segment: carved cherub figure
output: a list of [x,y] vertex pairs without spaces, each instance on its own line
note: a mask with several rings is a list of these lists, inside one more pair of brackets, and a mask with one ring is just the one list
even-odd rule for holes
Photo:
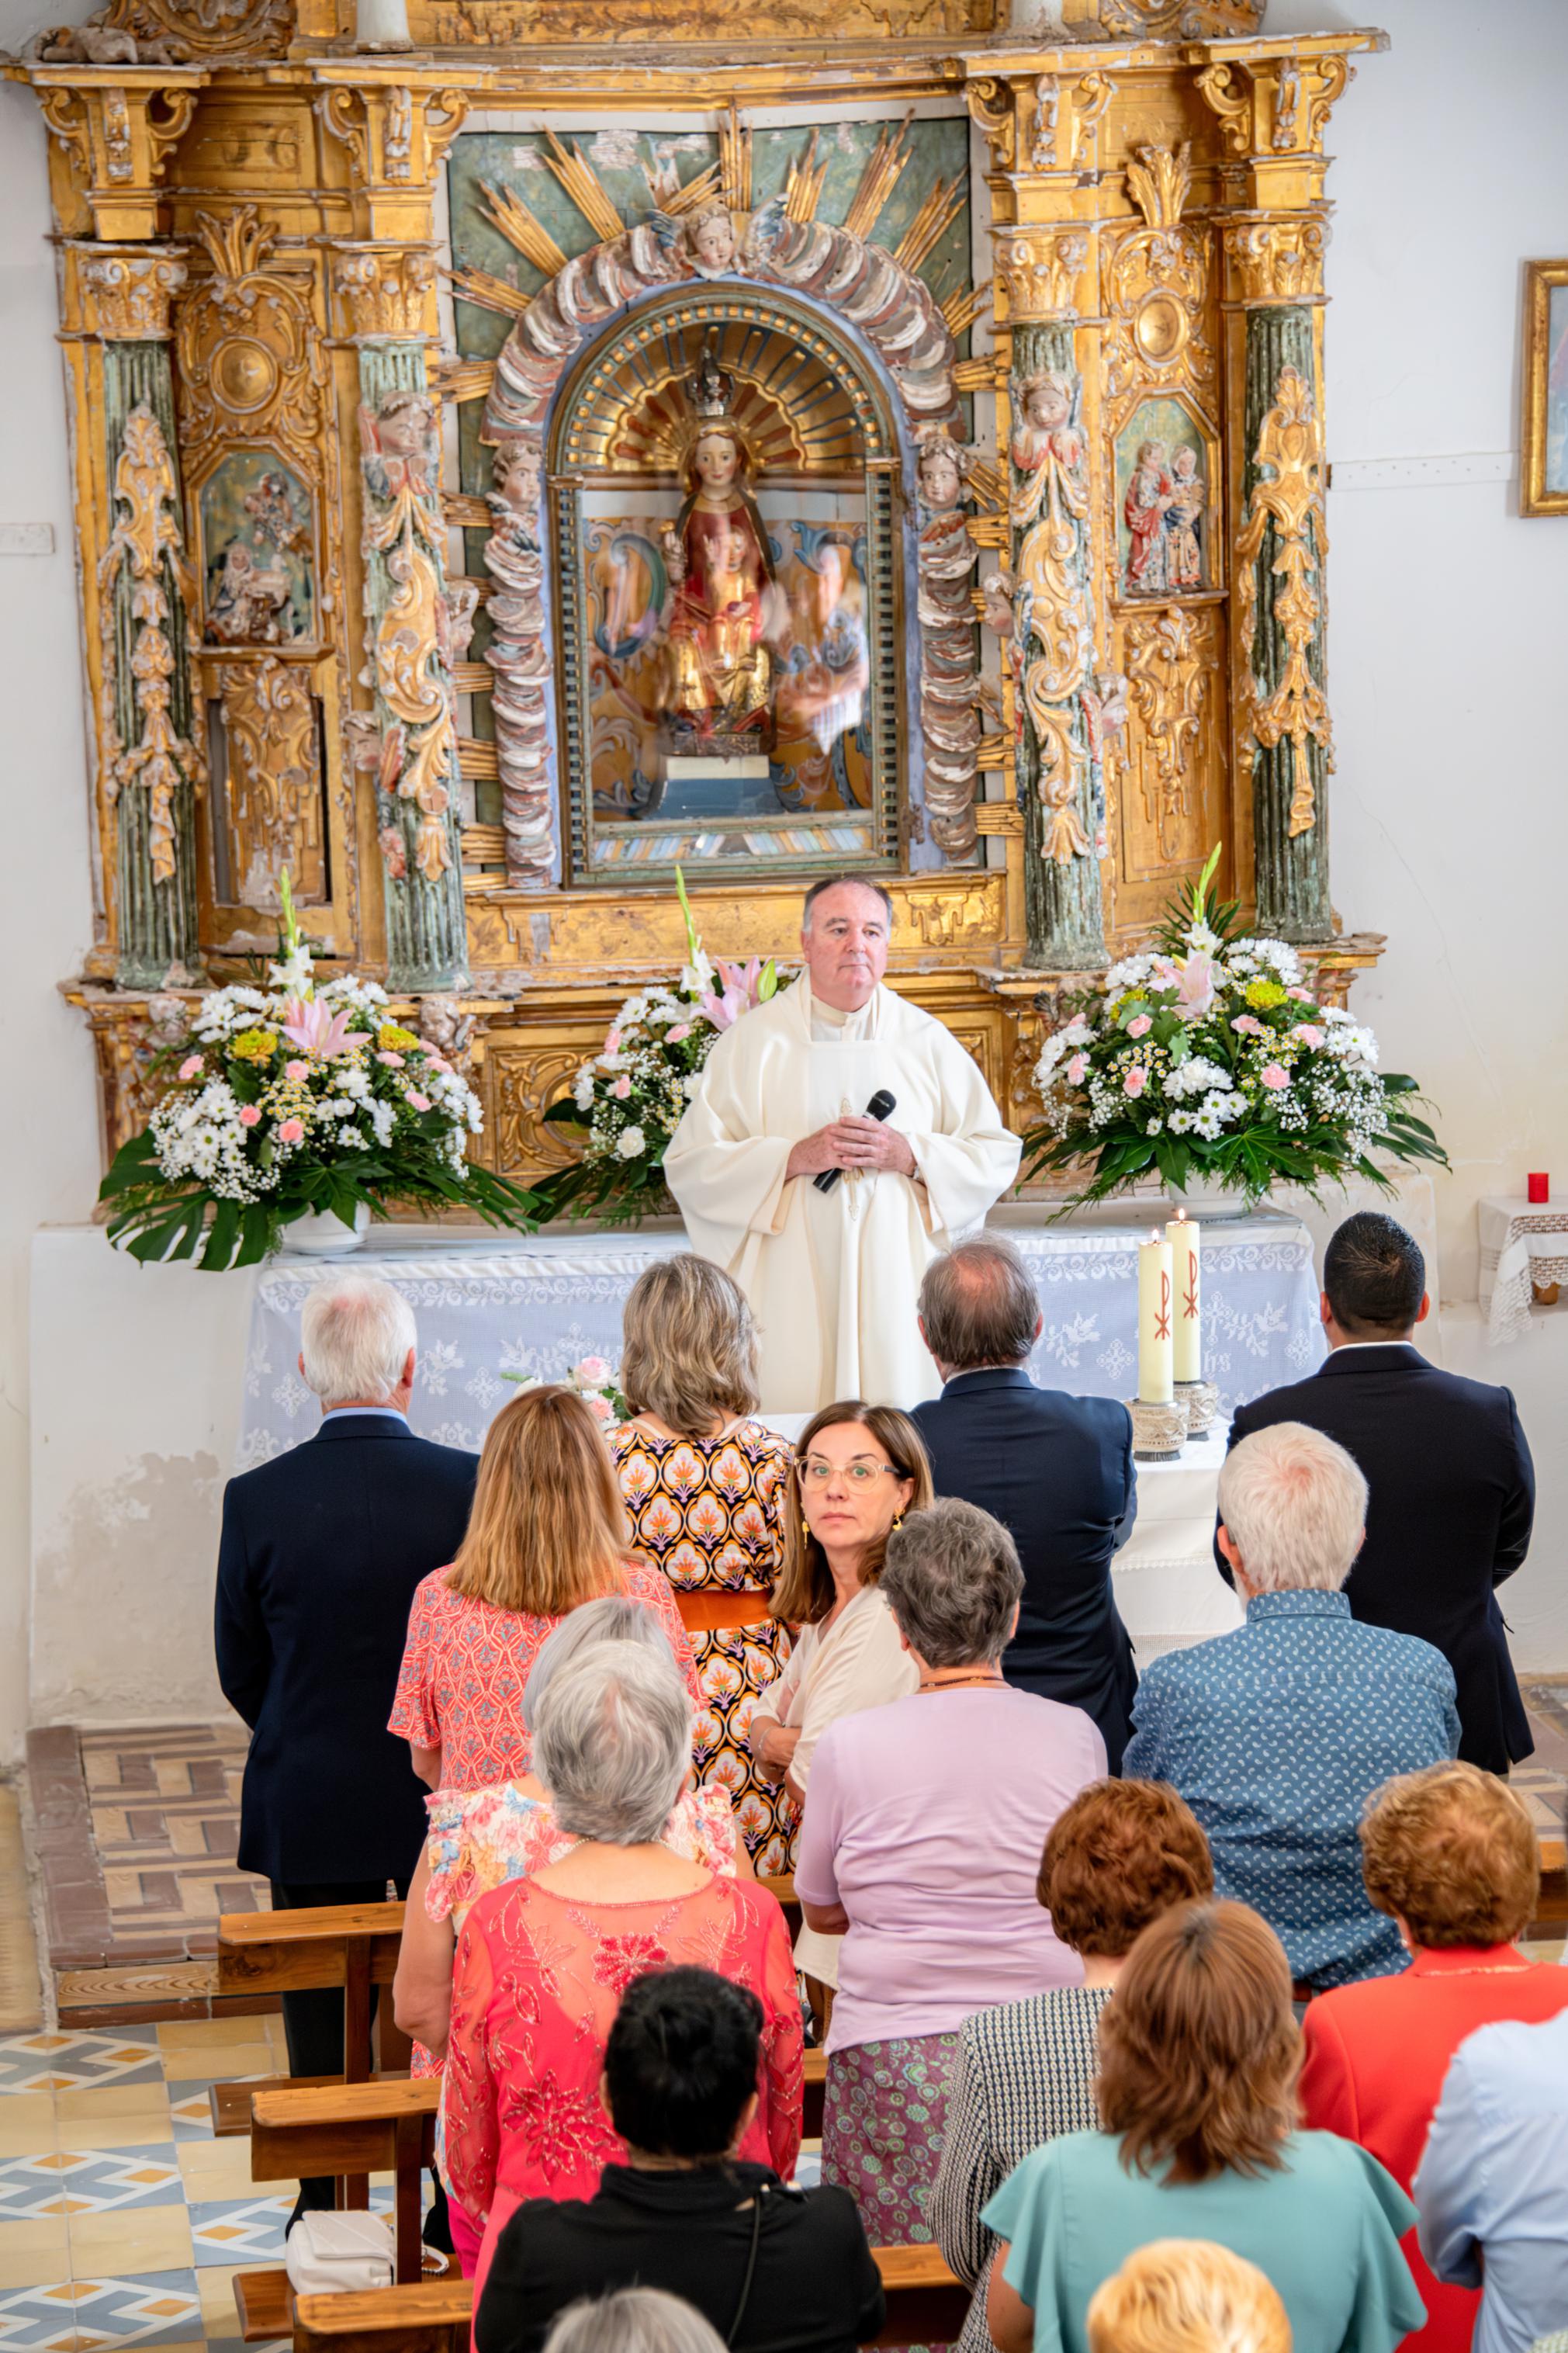
[[946,513],[958,507],[964,494],[964,476],[969,452],[955,441],[944,426],[926,430],[921,437],[916,470],[921,503],[932,513]]
[[362,469],[372,493],[382,500],[395,501],[405,488],[422,499],[436,494],[438,467],[437,409],[433,396],[413,388],[399,388],[386,395],[374,412],[363,406],[360,412],[362,437]]
[[687,223],[682,242],[683,255],[689,268],[701,278],[717,278],[734,269],[738,239],[728,206],[720,200],[701,206]]
[[1072,378],[1059,371],[1047,368],[1021,381],[1015,389],[1018,414],[1012,434],[1011,452],[1014,464],[1022,471],[1033,472],[1050,456],[1072,470],[1082,461],[1082,438],[1071,423],[1074,392]]
[[1004,638],[1012,638],[1015,626],[1014,600],[1016,585],[1010,574],[1005,570],[985,575],[981,584],[984,625]]
[[492,495],[513,513],[531,519],[537,515],[542,490],[542,454],[536,441],[514,438],[497,443],[491,456]]
[[479,603],[479,583],[472,580],[459,578],[447,581],[445,593],[450,659],[457,663],[467,659],[474,634]]

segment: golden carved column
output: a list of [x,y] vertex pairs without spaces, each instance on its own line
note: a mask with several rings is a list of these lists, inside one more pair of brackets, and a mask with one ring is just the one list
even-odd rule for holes
[[156,65],[50,65],[39,62],[26,68],[51,133],[69,156],[76,194],[86,207],[86,217],[68,218],[67,206],[58,206],[62,228],[90,231],[103,240],[142,240],[157,236],[162,182],[174,150],[190,124],[200,90],[212,78],[205,68]]
[[1100,139],[1116,89],[1110,74],[1066,53],[1047,53],[1027,76],[988,77],[971,86],[971,104],[991,147],[999,338],[1008,352],[1007,381],[998,396],[998,440],[1008,458],[1012,629],[1008,650],[1016,733],[1016,786],[1024,817],[1026,959],[1039,968],[1082,971],[1106,963],[1101,864],[1109,850],[1097,679],[1102,644],[1095,586],[1100,565],[1099,302]]
[[1324,257],[1330,234],[1322,138],[1331,108],[1353,74],[1347,52],[1383,46],[1380,35],[1350,35],[1278,43],[1193,45],[1184,53],[1220,132],[1229,496],[1233,530],[1231,719],[1236,776],[1251,782],[1254,880],[1259,928],[1304,944],[1331,937],[1326,782],[1334,764],[1325,665],[1327,617],[1323,371]]
[[170,357],[171,306],[187,274],[182,248],[70,242],[65,247],[65,343],[77,396],[79,481],[82,490],[84,616],[96,724],[99,815],[104,876],[112,877],[110,934],[114,978],[123,987],[157,988],[187,981],[199,967],[195,798],[205,781],[201,699],[194,663],[195,594],[188,564]]
[[374,846],[382,868],[388,983],[394,989],[448,991],[467,985],[468,949],[460,865],[458,754],[447,628],[445,529],[440,495],[440,403],[428,385],[427,359],[437,336],[434,213],[437,176],[469,102],[439,75],[400,59],[374,65],[364,59],[318,67],[315,109],[325,133],[324,151],[345,169],[358,234],[334,243],[331,268],[339,337],[354,354],[359,455],[356,486],[363,597],[363,672],[374,682],[374,712],[362,722],[374,766]]

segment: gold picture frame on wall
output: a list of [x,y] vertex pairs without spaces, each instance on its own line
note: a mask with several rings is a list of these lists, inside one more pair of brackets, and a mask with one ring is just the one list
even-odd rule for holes
[[1525,517],[1568,514],[1568,259],[1531,261],[1527,265],[1521,483],[1521,512]]

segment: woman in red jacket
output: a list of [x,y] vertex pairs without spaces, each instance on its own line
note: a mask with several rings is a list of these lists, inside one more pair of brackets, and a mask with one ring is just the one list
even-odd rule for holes
[[[1542,2022],[1568,2006],[1568,1968],[1528,1960],[1512,1943],[1531,1920],[1540,1884],[1535,1834],[1523,1805],[1504,1782],[1469,1764],[1451,1762],[1391,1779],[1369,1801],[1360,1831],[1364,1881],[1372,1904],[1393,1917],[1413,1958],[1405,1972],[1336,1989],[1311,2001],[1304,2018],[1305,2061],[1300,2086],[1308,2126],[1333,2131],[1363,2146],[1409,2192],[1450,2060],[1461,2042],[1483,2024],[1500,2021]],[[1429,2317],[1426,2327],[1406,2338],[1404,2353],[1468,2353],[1479,2292],[1438,2283],[1422,2259],[1414,2228],[1401,2242]]]

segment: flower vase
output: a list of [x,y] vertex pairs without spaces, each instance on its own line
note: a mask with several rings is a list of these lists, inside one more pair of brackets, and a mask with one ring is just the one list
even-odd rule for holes
[[283,1232],[282,1248],[287,1253],[327,1258],[348,1254],[362,1247],[371,1221],[369,1206],[362,1202],[356,1206],[354,1227],[351,1232],[334,1212],[307,1213],[289,1222]]

